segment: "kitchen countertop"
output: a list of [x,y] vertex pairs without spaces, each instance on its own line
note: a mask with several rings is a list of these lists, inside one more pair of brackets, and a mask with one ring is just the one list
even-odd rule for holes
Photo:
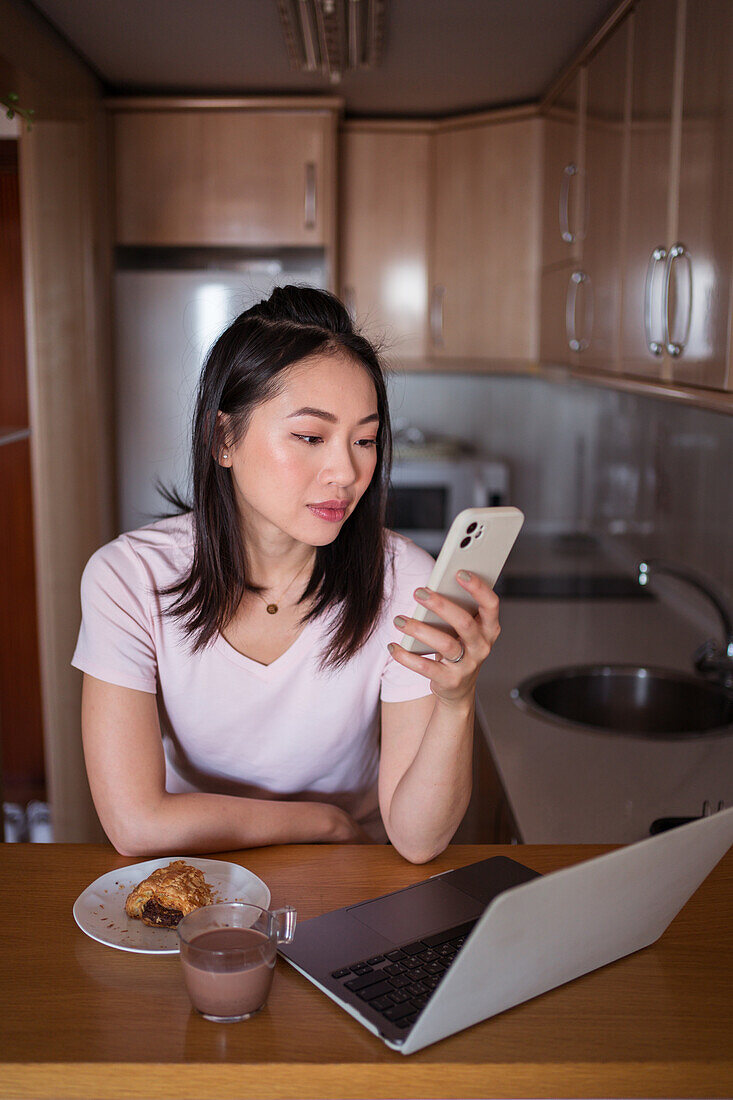
[[[707,636],[664,599],[519,599],[504,597],[500,604],[501,635],[480,673],[477,688],[477,714],[523,841],[530,844],[599,843],[629,843],[648,835],[649,825],[658,817],[700,815],[703,803],[733,805],[733,736],[710,735],[688,739],[652,740],[560,725],[523,710],[509,694],[525,677],[567,665],[598,663],[656,665],[693,673],[691,654]],[[521,535],[505,569],[506,575],[569,573],[619,574],[625,571],[590,539]],[[717,638],[720,628],[714,619],[710,628]]]
[[[417,1097],[730,1096],[733,1085],[733,1008],[721,975],[733,967],[730,921],[733,898],[733,851],[726,854],[656,943],[408,1056],[389,1049],[292,967],[279,960],[269,1002],[255,1018],[238,1024],[211,1024],[190,1009],[177,956],[152,957],[115,950],[90,939],[73,923],[73,900],[100,874],[136,863],[104,845],[0,844],[0,936],[5,947],[0,975],[0,1091],[4,1098],[243,1097]],[[387,845],[290,845],[219,854],[214,857],[247,866],[271,887],[273,908],[294,904],[300,920],[421,881],[438,872],[497,855],[507,855],[542,873],[592,858],[607,849],[596,846],[540,847],[452,846],[428,865],[411,865]]]

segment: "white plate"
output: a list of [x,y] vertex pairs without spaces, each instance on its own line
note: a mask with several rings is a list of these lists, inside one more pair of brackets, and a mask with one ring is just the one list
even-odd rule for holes
[[212,889],[215,901],[246,901],[266,909],[269,905],[271,894],[266,884],[248,869],[229,862],[180,856],[170,856],[140,863],[106,873],[94,881],[77,899],[73,908],[74,919],[83,932],[98,942],[125,951],[149,954],[177,954],[179,949],[176,929],[155,928],[128,917],[125,911],[125,901],[131,890],[155,870],[179,858],[201,870]]

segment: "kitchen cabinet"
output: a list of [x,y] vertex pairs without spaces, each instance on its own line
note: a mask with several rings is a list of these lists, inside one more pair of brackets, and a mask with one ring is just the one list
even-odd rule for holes
[[579,260],[583,233],[584,197],[582,169],[582,123],[585,107],[586,69],[582,67],[561,91],[544,116],[544,163],[542,263],[545,268],[561,263]]
[[339,283],[341,298],[368,339],[384,345],[384,352],[401,363],[423,359],[428,353],[428,249],[432,155],[432,123],[353,122],[342,125],[339,141]]
[[628,20],[615,29],[591,59],[586,70],[585,109],[581,163],[585,185],[580,269],[575,273],[576,289],[567,306],[571,340],[577,344],[581,366],[609,372],[618,368],[621,294],[621,238],[624,185],[623,171],[626,140],[625,122],[627,93],[627,67],[630,49],[630,25]]
[[340,146],[340,228],[339,245],[341,294],[360,327],[403,366],[424,365],[426,359],[443,360],[466,358],[524,360],[536,358],[538,343],[537,311],[541,224],[541,124],[532,111],[497,112],[492,118],[421,124],[356,122],[343,125]]
[[543,228],[543,269],[541,289],[541,360],[576,368],[591,367],[597,370],[613,370],[617,367],[620,299],[620,243],[625,137],[625,115],[629,29],[627,23],[619,25],[588,63],[582,67],[544,117],[545,169]]
[[674,243],[675,223],[673,112],[677,34],[677,0],[642,0],[633,12],[633,55],[629,139],[627,219],[622,267],[623,289],[621,366],[622,372],[639,377],[665,377],[664,334],[662,320],[662,296],[668,247]]
[[506,793],[489,748],[489,737],[476,714],[474,728],[473,751],[473,782],[471,798],[464,817],[452,839],[452,844],[490,843],[495,844],[517,844],[523,842]]
[[669,343],[681,353],[672,357],[672,377],[679,382],[718,389],[733,388],[733,380],[728,367],[733,247],[733,13],[731,0],[687,0],[680,147],[679,197],[676,234],[678,253],[671,265]]
[[550,105],[544,108],[545,152],[540,354],[542,361],[645,380],[679,383],[694,390],[733,388],[730,364],[733,269],[733,64],[733,6],[726,0],[638,0],[630,14],[615,27]]
[[116,199],[116,243],[122,245],[273,246],[330,246],[335,228],[335,173],[336,109],[264,109],[177,105],[171,100],[162,108],[111,99]]
[[625,236],[623,341],[623,371],[636,376],[651,376],[721,391],[729,382],[732,235],[731,224],[733,121],[733,9],[727,0],[643,0],[633,12],[634,40],[633,97],[630,137],[628,224]]
[[432,251],[430,337],[432,355],[437,358],[476,357],[497,360],[535,360],[538,353],[538,308],[541,237],[542,122],[533,114],[522,110],[490,121],[439,124],[435,137],[435,208]]

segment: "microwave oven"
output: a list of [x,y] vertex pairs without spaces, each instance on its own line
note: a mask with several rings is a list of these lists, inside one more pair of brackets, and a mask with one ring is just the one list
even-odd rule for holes
[[467,457],[437,457],[429,458],[396,459],[393,464],[388,493],[386,520],[387,527],[407,536],[434,556],[438,554],[450,525],[457,514],[467,507],[501,506],[508,502],[508,471],[506,463]]

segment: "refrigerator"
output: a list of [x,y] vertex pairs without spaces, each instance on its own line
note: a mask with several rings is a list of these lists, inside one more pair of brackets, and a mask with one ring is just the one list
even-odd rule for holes
[[156,490],[156,479],[177,488],[187,501],[190,497],[190,439],[197,384],[207,352],[220,334],[239,313],[269,295],[275,286],[291,283],[328,289],[328,266],[324,254],[317,250],[289,250],[287,254],[253,258],[203,250],[134,250],[118,254],[114,280],[115,390],[118,532],[130,531],[151,522],[172,508]]

